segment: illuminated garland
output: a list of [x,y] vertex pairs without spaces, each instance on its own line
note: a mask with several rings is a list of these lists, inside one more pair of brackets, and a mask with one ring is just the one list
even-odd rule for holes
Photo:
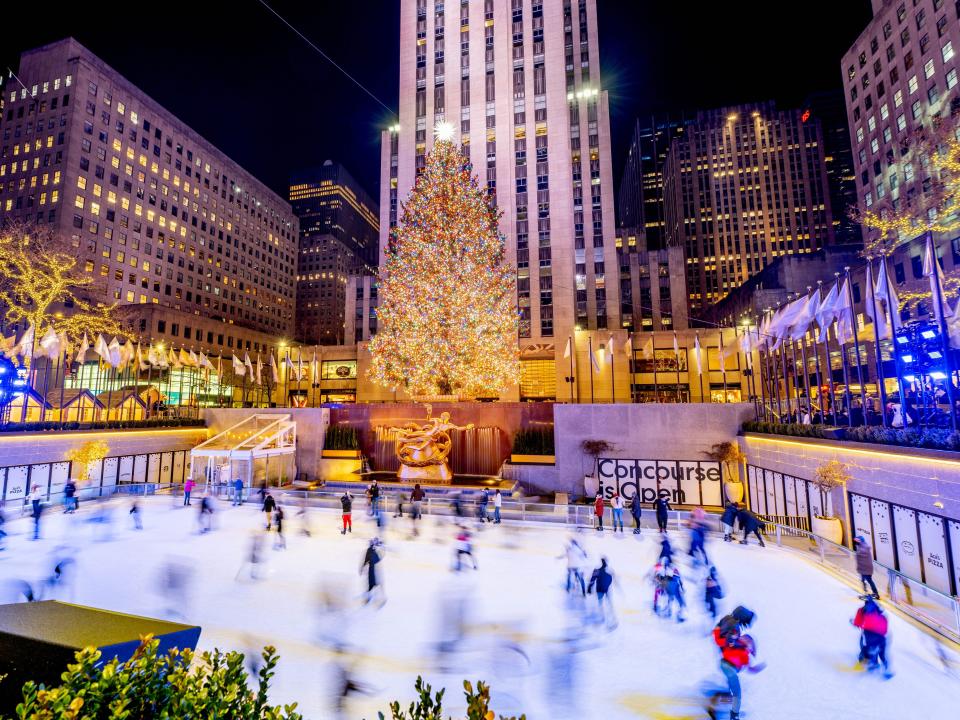
[[451,394],[470,397],[496,396],[519,379],[515,274],[504,262],[504,241],[498,230],[499,211],[472,175],[468,161],[451,142],[439,137],[403,210],[402,222],[395,231],[380,274],[377,334],[370,344],[372,359],[369,375],[375,383],[391,388],[403,388],[414,396]]

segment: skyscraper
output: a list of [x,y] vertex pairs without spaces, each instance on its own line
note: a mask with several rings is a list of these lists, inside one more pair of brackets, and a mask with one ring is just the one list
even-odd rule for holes
[[842,68],[851,143],[853,147],[859,206],[862,211],[886,205],[902,210],[902,201],[931,190],[923,158],[913,157],[910,145],[918,130],[930,127],[936,118],[950,118],[960,107],[957,91],[960,44],[960,5],[942,0],[873,0],[874,17],[843,57]]
[[778,256],[810,252],[834,240],[820,123],[814,118],[804,119],[802,110],[778,110],[773,103],[761,103],[701,112],[681,136],[672,141],[664,170],[666,233],[669,244],[685,247],[691,314],[720,300],[730,291]]
[[390,229],[400,220],[397,209],[411,189],[432,145],[435,125],[448,122],[472,164],[472,170],[494,195],[502,214],[500,228],[505,237],[507,259],[516,266],[521,349],[534,345],[554,355],[577,325],[583,329],[620,328],[607,94],[601,89],[596,0],[467,0],[450,4],[439,0],[402,0],[400,28],[400,122],[383,134],[380,254],[387,252]]
[[102,303],[116,303],[134,320],[132,329],[143,337],[219,352],[262,349],[293,331],[297,222],[290,205],[75,40],[69,38],[23,53],[16,77],[4,85],[0,129],[0,222],[13,220],[51,225],[75,250],[87,272],[102,282]]
[[345,301],[348,277],[352,275],[371,275],[377,262],[379,225],[377,205],[341,165],[328,160],[322,166],[294,174],[290,181],[289,200],[299,220],[300,232],[297,272],[297,291],[296,340],[308,344],[343,344]]

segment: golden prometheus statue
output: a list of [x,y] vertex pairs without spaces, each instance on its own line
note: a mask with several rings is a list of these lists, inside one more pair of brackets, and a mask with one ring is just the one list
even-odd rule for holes
[[474,428],[472,423],[465,426],[458,426],[450,422],[450,414],[443,411],[439,417],[430,417],[433,408],[429,403],[426,407],[429,422],[423,425],[412,422],[407,423],[400,427],[389,428],[396,436],[396,450],[400,465],[397,474],[398,478],[408,480],[443,482],[449,483],[453,477],[447,461],[452,448],[452,440],[448,431],[456,429],[464,430]]

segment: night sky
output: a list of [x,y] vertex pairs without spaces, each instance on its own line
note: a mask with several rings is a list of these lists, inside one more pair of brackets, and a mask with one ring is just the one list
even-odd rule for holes
[[[162,3],[19,2],[8,9],[0,55],[0,69],[17,66],[20,51],[72,35],[269,186],[284,196],[289,172],[332,158],[341,161],[374,197],[379,197],[379,130],[390,122],[390,114],[335,69],[255,0],[172,0]],[[619,183],[622,162],[637,115],[694,110],[772,98],[784,107],[800,103],[809,92],[840,87],[840,59],[870,19],[870,0],[813,0],[782,5],[763,0],[692,4],[667,0],[598,0],[603,84],[610,92],[615,182]],[[391,108],[397,105],[399,1],[301,2],[270,0],[272,6]]]

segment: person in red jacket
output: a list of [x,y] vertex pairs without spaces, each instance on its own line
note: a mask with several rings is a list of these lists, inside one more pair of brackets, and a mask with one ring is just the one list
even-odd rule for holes
[[865,596],[865,603],[857,612],[851,624],[861,629],[862,633],[858,663],[867,663],[867,669],[872,671],[878,669],[882,663],[884,670],[884,676],[889,679],[893,674],[890,670],[888,660],[886,656],[886,638],[888,630],[888,621],[881,608],[871,596]]
[[599,531],[603,531],[603,525],[602,523],[605,503],[600,492],[598,492],[595,499],[594,506],[594,511],[597,521],[597,525],[596,529]]
[[720,668],[728,683],[729,693],[732,698],[730,720],[738,720],[742,699],[742,690],[738,675],[744,668],[753,673],[759,672],[766,667],[764,663],[751,664],[751,657],[756,656],[756,644],[750,635],[741,634],[742,629],[752,624],[754,613],[739,605],[730,615],[724,617],[713,630],[713,638],[721,653]]

